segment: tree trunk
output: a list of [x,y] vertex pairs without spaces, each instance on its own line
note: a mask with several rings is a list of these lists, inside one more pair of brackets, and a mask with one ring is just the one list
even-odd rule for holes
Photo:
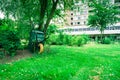
[[42,31],[43,26],[44,22],[44,18],[46,13],[47,8],[48,0],[39,0],[40,6],[40,12],[39,25],[38,29]]
[[43,30],[46,37],[46,32],[50,22],[54,14],[57,7],[57,4],[59,0],[54,1],[54,0],[53,1],[53,5],[50,13],[47,19],[46,23],[44,27],[44,30]]
[[101,31],[100,40],[102,44],[103,42],[103,31]]

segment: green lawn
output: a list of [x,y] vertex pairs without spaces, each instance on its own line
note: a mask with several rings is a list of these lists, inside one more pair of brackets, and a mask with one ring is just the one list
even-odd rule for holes
[[18,61],[12,62],[13,63],[0,64],[0,80],[120,80],[120,45],[100,45],[91,44],[80,47],[61,46],[51,46],[50,52],[49,53],[45,53],[41,55],[33,55],[33,57],[22,59]]

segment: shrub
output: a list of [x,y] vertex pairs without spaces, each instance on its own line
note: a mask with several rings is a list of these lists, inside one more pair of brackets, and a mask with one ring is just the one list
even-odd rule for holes
[[61,45],[65,44],[63,45],[74,46],[72,45],[80,46],[87,43],[89,39],[90,38],[86,35],[75,36],[69,35],[64,35],[61,33],[57,34],[59,35],[55,34],[51,34],[48,40],[47,41],[48,44],[57,45]]
[[102,42],[104,44],[110,44],[111,43],[111,39],[106,37],[105,37]]
[[59,35],[51,34],[49,37],[48,41],[47,39],[47,44],[56,45],[57,44],[58,36]]
[[89,39],[90,38],[86,35],[80,35],[78,36],[73,36],[72,39],[72,45],[80,46],[87,43]]
[[85,40],[82,36],[78,36],[77,39],[77,46],[83,46],[81,45],[85,44]]
[[77,40],[78,36],[72,36],[71,41],[71,45],[77,45],[77,44],[78,38]]
[[57,26],[53,24],[49,25],[49,26],[47,30],[47,34],[49,35],[56,32],[57,30]]
[[56,40],[58,45],[63,45],[64,44],[63,39],[64,41],[64,35],[60,32],[58,35],[57,40]]
[[63,44],[68,45],[66,44],[70,43],[70,38],[69,40],[70,36],[68,35],[64,35]]
[[1,30],[0,37],[0,42],[2,46],[8,53],[6,54],[13,56],[14,55],[16,50],[17,50],[19,45],[20,45],[20,40],[17,34],[17,32],[9,30],[3,30],[2,32]]
[[84,39],[84,42],[82,43],[86,44],[90,39],[88,35],[83,34],[83,35],[80,36]]
[[80,46],[87,43],[89,39],[89,37],[85,35],[76,36],[66,35],[65,35],[64,39],[64,43],[70,46],[77,45],[75,46]]
[[72,46],[73,41],[72,43],[73,40],[73,37],[70,35],[64,35],[63,43],[66,45]]
[[4,57],[4,54],[1,50],[0,53],[0,59]]

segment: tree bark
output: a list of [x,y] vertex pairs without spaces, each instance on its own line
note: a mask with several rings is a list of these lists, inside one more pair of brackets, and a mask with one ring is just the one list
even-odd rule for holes
[[46,32],[50,22],[54,14],[57,7],[58,1],[60,0],[55,0],[57,1],[53,0],[53,5],[50,13],[47,19],[45,26],[44,25],[44,30],[43,30],[46,37]]
[[100,40],[102,44],[103,42],[103,35],[104,31],[101,31]]
[[39,0],[40,6],[40,12],[39,25],[38,29],[42,31],[43,26],[44,22],[44,19],[47,8],[48,0]]

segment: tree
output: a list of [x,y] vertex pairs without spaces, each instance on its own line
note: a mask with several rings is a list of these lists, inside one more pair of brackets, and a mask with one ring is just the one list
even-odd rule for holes
[[90,2],[89,5],[90,6],[92,10],[91,11],[91,15],[89,15],[88,20],[88,25],[91,27],[98,27],[101,33],[101,43],[102,41],[103,37],[102,39],[104,32],[105,28],[109,26],[110,25],[112,25],[120,20],[120,18],[118,17],[120,13],[119,8],[118,10],[117,6],[114,5],[116,4],[111,3],[110,0],[94,0]]
[[32,29],[35,24],[39,24],[38,30],[45,32],[43,33],[46,34],[47,29],[51,20],[54,16],[55,15],[60,15],[59,12],[56,11],[60,10],[58,11],[63,10],[61,11],[68,9],[70,9],[73,4],[76,1],[80,1],[78,0],[0,0],[0,6],[1,4],[0,8],[3,13],[4,11],[4,13],[8,19],[11,14],[13,16],[16,21],[16,23],[19,29],[20,28],[24,26],[22,25],[26,25],[29,28],[28,26],[30,26],[30,29]]
[[[20,38],[22,38],[23,40],[23,38],[28,40],[31,30],[33,30],[35,25],[38,24],[39,26],[38,25],[38,30],[43,31],[46,37],[47,30],[51,20],[53,19],[51,18],[56,17],[53,15],[57,15],[61,16],[60,11],[65,11],[67,9],[71,9],[71,7],[75,1],[80,1],[78,0],[0,0],[0,11],[2,11],[5,15],[6,18],[10,18],[11,15],[14,20],[17,27],[17,29],[19,33]],[[35,44],[36,42],[37,44],[34,45],[34,47],[38,46],[38,44],[37,40],[36,40]],[[29,42],[30,44],[30,39]],[[26,36],[27,34],[27,38]]]

